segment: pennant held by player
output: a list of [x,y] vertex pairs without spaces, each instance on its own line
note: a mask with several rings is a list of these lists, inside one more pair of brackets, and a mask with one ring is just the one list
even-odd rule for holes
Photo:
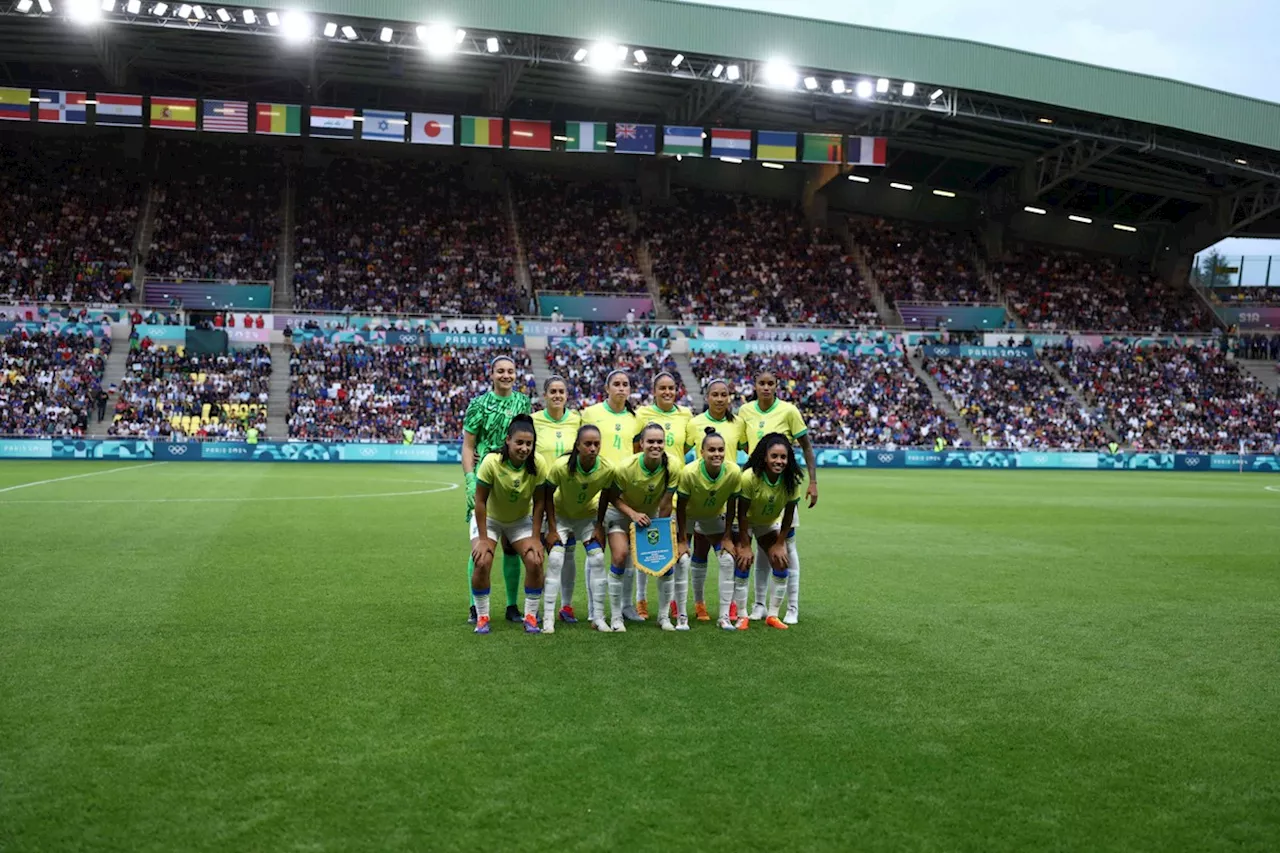
[[649,525],[643,528],[632,525],[630,533],[631,559],[635,568],[650,575],[659,576],[666,574],[677,562],[673,521],[671,517],[665,518],[652,518]]

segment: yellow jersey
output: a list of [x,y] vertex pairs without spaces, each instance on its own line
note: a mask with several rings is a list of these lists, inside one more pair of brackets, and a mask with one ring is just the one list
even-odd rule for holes
[[807,434],[807,426],[799,411],[793,404],[776,398],[773,404],[768,411],[761,411],[757,401],[753,400],[740,408],[736,416],[743,420],[748,453],[752,452],[765,435],[776,432],[785,436],[793,445],[803,436]]
[[545,472],[549,471],[555,460],[571,451],[582,418],[577,411],[566,410],[559,421],[554,420],[545,408],[532,414],[536,435],[536,445],[540,471]]
[[639,430],[636,416],[624,409],[619,413],[610,409],[607,402],[600,402],[581,411],[581,423],[593,425],[600,430],[602,439],[601,456],[616,466],[626,462],[635,454],[634,447],[635,436]]
[[499,453],[490,453],[483,459],[477,473],[478,483],[490,489],[486,507],[487,516],[504,523],[515,522],[531,515],[534,491],[542,482],[540,477],[531,475],[522,467],[516,468],[509,461],[503,460]]
[[569,456],[564,456],[556,460],[549,470],[545,482],[555,488],[554,506],[557,517],[573,520],[596,517],[600,493],[613,484],[615,473],[613,466],[602,457],[598,457],[593,468],[589,471],[583,470],[579,462],[571,472],[569,468]]
[[701,448],[707,427],[713,427],[726,441],[726,461],[735,461],[738,449],[745,449],[745,422],[741,416],[735,416],[733,421],[715,419],[706,411],[690,419],[687,426],[684,441],[686,449],[692,449],[697,459],[701,459]]
[[729,499],[737,494],[740,484],[741,470],[734,462],[726,460],[716,478],[711,478],[703,461],[699,460],[690,463],[682,470],[677,483],[677,497],[681,506],[685,507],[686,517],[692,519],[708,519],[723,516]]
[[615,469],[614,486],[619,490],[622,500],[633,510],[651,516],[655,514],[666,493],[675,491],[676,479],[674,472],[669,473],[660,463],[652,472],[645,466],[643,454],[633,454],[628,461]]
[[666,432],[666,452],[675,474],[684,467],[685,452],[684,443],[687,426],[693,416],[689,407],[677,406],[669,411],[660,410],[655,403],[641,407],[637,412],[637,432],[641,431],[649,422],[658,423]]
[[749,503],[747,522],[751,525],[769,525],[780,520],[787,505],[799,503],[799,493],[789,495],[781,478],[771,483],[766,476],[758,478],[753,470],[743,470],[739,479],[738,498]]

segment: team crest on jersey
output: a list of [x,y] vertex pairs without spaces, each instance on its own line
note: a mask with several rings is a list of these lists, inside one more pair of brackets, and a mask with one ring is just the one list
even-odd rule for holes
[[562,431],[556,431],[555,436],[557,438],[561,438],[563,434]]
[[619,423],[615,423],[615,431],[620,431],[621,429],[621,424]]
[[764,420],[760,420],[757,425],[761,428],[765,427],[765,422]]

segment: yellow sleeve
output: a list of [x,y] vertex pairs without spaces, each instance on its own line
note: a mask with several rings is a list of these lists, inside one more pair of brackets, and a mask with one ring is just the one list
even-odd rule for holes
[[478,483],[490,488],[494,485],[496,477],[496,465],[500,457],[496,454],[488,454],[482,461],[477,472],[477,479]]
[[793,441],[797,440],[807,434],[807,426],[797,406],[791,405],[786,415],[786,426],[792,436]]

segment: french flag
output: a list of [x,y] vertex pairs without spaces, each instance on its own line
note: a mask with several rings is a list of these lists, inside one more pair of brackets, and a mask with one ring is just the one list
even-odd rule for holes
[[850,137],[847,149],[849,165],[883,166],[887,166],[887,139],[882,137]]
[[45,123],[87,124],[87,93],[70,91],[38,89],[39,100],[38,107],[38,121]]

